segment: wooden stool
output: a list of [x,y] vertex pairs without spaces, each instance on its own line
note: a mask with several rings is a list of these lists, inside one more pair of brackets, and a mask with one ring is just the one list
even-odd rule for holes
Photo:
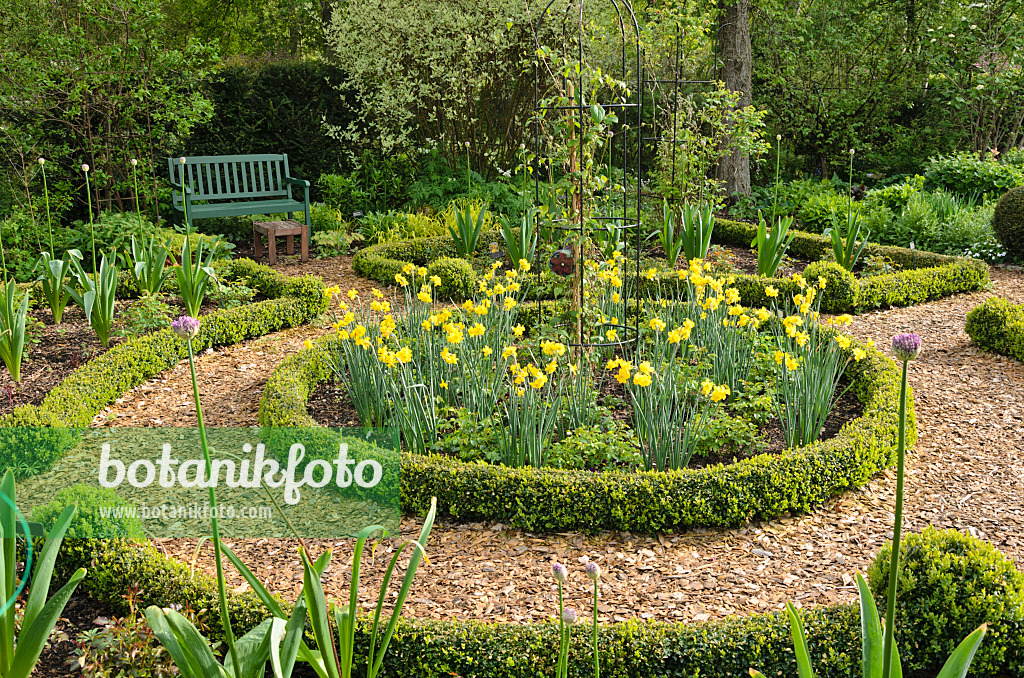
[[276,264],[276,236],[286,236],[286,252],[290,255],[294,254],[294,235],[300,235],[301,261],[307,263],[309,248],[309,233],[306,225],[292,220],[283,221],[253,222],[254,257],[258,260],[262,257],[262,236],[267,235],[268,245],[269,263],[272,265]]

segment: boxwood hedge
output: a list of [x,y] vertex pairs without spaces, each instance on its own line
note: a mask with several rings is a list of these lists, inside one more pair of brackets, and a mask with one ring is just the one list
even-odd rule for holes
[[[752,520],[773,518],[786,512],[805,512],[848,488],[864,485],[874,474],[895,462],[900,374],[894,362],[870,346],[851,344],[865,348],[868,357],[848,368],[854,391],[865,406],[861,417],[845,425],[837,437],[774,455],[761,455],[732,464],[665,472],[593,472],[552,469],[512,468],[480,462],[470,464],[450,457],[402,454],[401,495],[403,511],[424,514],[433,495],[438,498],[439,514],[461,521],[493,520],[530,531],[595,531],[610,529],[648,533],[679,530],[697,526],[736,526]],[[309,394],[330,375],[323,348],[330,350],[337,339],[331,334],[283,361],[269,378],[259,407],[260,426],[317,426],[305,409]],[[909,445],[917,438],[912,399],[909,405]]]
[[[690,677],[704,675],[742,677],[753,666],[768,676],[797,675],[788,621],[781,612],[694,623],[673,623],[633,620],[599,627],[599,641],[602,675],[608,678]],[[470,678],[532,678],[552,675],[558,628],[554,623],[508,624],[471,621],[431,621],[401,619],[384,661],[385,675],[445,678],[455,675]],[[120,615],[129,613],[123,593],[127,584],[142,585],[140,605],[181,606],[195,611],[212,636],[218,634],[219,620],[215,580],[165,556],[152,545],[121,540],[79,542],[92,548],[89,576],[81,583],[82,590]],[[971,675],[990,676],[1024,676],[1024,636],[1019,632],[1024,578],[1004,556],[993,557],[989,546],[970,537],[955,535],[931,543],[929,554],[938,562],[963,561],[963,541],[985,557],[973,560],[1000,573],[999,578],[988,577],[980,566],[977,572],[959,572],[969,583],[982,576],[990,583],[982,600],[973,589],[958,591],[956,583],[944,582],[942,591],[960,601],[983,602],[988,623],[999,652],[989,652]],[[824,678],[860,675],[860,620],[856,605],[844,604],[804,609],[802,616],[816,673]],[[944,625],[925,624],[928,634],[920,643],[902,634],[901,656],[906,667],[914,667],[914,675],[935,675],[945,657],[932,649],[953,647],[974,619],[963,618]],[[920,628],[913,616],[935,601],[935,593],[924,580],[907,578],[900,586],[901,630]],[[228,592],[228,608],[236,631],[246,632],[269,615],[251,589],[242,593]],[[584,676],[593,670],[589,630],[585,623],[574,632],[570,654],[570,675]],[[357,623],[355,655],[358,661],[368,656],[369,620],[363,615]],[[909,559],[920,540],[908,535]],[[947,543],[954,546],[948,555],[941,552]],[[1003,606],[992,605],[990,600],[1006,600]],[[885,550],[876,559],[885,560]]]
[[[869,245],[864,254],[886,256],[902,269],[898,272],[861,279],[851,278],[845,285],[829,285],[825,292],[822,310],[832,313],[860,312],[877,308],[909,306],[963,292],[981,289],[989,282],[988,266],[979,260],[941,255],[895,247]],[[424,267],[437,259],[457,256],[454,241],[449,235],[372,245],[356,254],[352,264],[356,273],[386,284],[393,284],[395,275],[408,263]],[[743,304],[750,306],[768,305],[764,288],[771,284],[786,296],[797,292],[797,286],[789,279],[771,279],[750,275],[739,275],[735,285],[740,291]],[[756,233],[756,226],[747,223],[717,219],[713,236],[715,243],[744,248],[748,248]],[[831,240],[819,235],[797,231],[789,252],[802,259],[818,263],[831,249]],[[653,285],[674,286],[679,282],[672,274],[664,274],[652,280],[641,279],[642,289]],[[836,283],[839,276],[824,261],[807,271],[807,275],[824,275]],[[480,244],[501,239],[498,231],[481,234]]]
[[966,331],[976,345],[985,350],[1013,357],[1024,362],[1024,305],[1017,305],[1004,298],[992,297],[968,313],[966,321]]
[[[127,391],[175,365],[187,356],[186,344],[168,329],[127,340],[80,367],[46,395],[39,405],[22,405],[0,418],[0,469],[11,467],[19,478],[48,470],[72,441],[68,429],[88,426],[97,413]],[[316,276],[289,277],[247,259],[238,259],[224,265],[223,276],[228,279],[238,279],[267,299],[263,301],[214,312],[203,316],[200,331],[192,343],[197,352],[215,346],[230,345],[278,330],[306,323],[327,310],[323,282]],[[4,430],[11,427],[31,427],[38,440],[32,443],[23,429],[15,435],[5,435]]]

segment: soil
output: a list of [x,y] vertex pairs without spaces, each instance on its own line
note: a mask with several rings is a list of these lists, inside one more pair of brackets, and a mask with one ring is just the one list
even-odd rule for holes
[[111,616],[108,609],[102,604],[83,594],[76,594],[70,599],[52,633],[31,676],[38,678],[60,678],[81,676],[81,669],[74,662],[76,645],[75,641],[80,634],[91,629],[102,627]]
[[[32,316],[44,324],[40,329],[27,331],[26,344],[29,348],[28,357],[21,363],[21,383],[15,385],[6,369],[0,370],[0,415],[9,413],[17,406],[29,404],[37,406],[48,393],[82,364],[108,350],[102,347],[94,331],[86,320],[82,311],[76,306],[69,306],[65,311],[61,325],[52,325],[52,315],[48,309],[37,309],[31,312],[27,325],[31,323]],[[111,336],[110,345],[114,346],[123,339]]]

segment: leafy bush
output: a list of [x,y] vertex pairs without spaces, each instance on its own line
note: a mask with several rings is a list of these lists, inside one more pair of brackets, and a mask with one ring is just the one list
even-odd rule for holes
[[145,242],[157,234],[157,228],[145,217],[132,212],[124,212],[104,211],[91,228],[88,222],[74,221],[67,233],[67,247],[77,249],[84,255],[86,270],[93,271],[91,259],[93,250],[93,228],[95,233],[95,251],[98,256],[112,251],[119,254],[129,250],[133,236],[138,242]]
[[1002,297],[992,297],[968,313],[965,330],[975,344],[984,350],[1014,357],[1024,363],[1024,306],[1016,305]]
[[998,239],[1009,253],[1016,258],[1024,258],[1024,184],[1008,191],[1000,197],[993,215],[993,228]]
[[859,284],[853,273],[832,261],[819,261],[811,264],[804,270],[803,274],[813,285],[819,277],[824,277],[827,282],[825,289],[821,293],[821,311],[827,313],[843,313],[857,307]]
[[475,273],[471,265],[465,259],[450,257],[443,257],[428,264],[427,269],[427,277],[437,275],[441,280],[441,284],[435,287],[435,293],[441,298],[459,300],[466,298],[472,295],[475,285]]
[[42,524],[45,530],[49,531],[64,508],[73,504],[77,505],[78,510],[70,525],[66,534],[66,540],[77,539],[122,538],[145,538],[141,522],[136,517],[112,517],[101,512],[102,507],[122,507],[132,505],[120,498],[114,490],[82,484],[78,484],[59,491],[54,499],[47,504],[38,506],[32,511],[32,519]]
[[[1024,573],[1019,572],[1013,563],[988,543],[952,530],[939,530],[929,526],[921,534],[907,534],[901,549],[901,567],[897,591],[897,644],[901,651],[912,655],[913,659],[904,663],[904,669],[921,670],[940,665],[954,650],[959,638],[965,637],[983,622],[989,624],[989,630],[973,661],[972,671],[985,675],[995,675],[1006,669],[1015,676],[1024,668],[1024,655],[1020,640],[1024,635]],[[888,592],[891,543],[887,543],[877,555],[868,572],[868,579],[879,608],[885,608]]]
[[981,160],[973,153],[956,153],[949,155],[930,159],[925,167],[926,186],[943,188],[962,197],[967,197],[973,194],[994,197],[1014,187],[1024,185],[1024,167],[1012,164],[1004,164],[991,159]]
[[135,302],[128,305],[127,309],[120,313],[118,319],[118,327],[115,333],[119,336],[139,336],[169,327],[171,319],[171,307],[157,296],[145,294]]

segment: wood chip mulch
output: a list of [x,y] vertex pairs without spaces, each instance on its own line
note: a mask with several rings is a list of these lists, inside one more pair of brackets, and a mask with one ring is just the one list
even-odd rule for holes
[[[549,618],[557,609],[550,565],[557,560],[571,566],[567,603],[589,612],[588,584],[582,574],[582,564],[591,558],[603,567],[600,619],[608,623],[633,617],[688,621],[777,610],[790,599],[803,606],[855,600],[854,573],[865,572],[878,549],[891,536],[895,475],[889,470],[858,490],[848,491],[810,515],[780,518],[735,529],[706,529],[671,535],[639,536],[626,533],[533,535],[495,524],[437,524],[429,543],[430,565],[422,565],[405,611],[410,617],[521,622]],[[1021,567],[1024,563],[1024,505],[1019,487],[1024,468],[1024,366],[1015,360],[982,352],[971,345],[963,329],[966,312],[994,293],[1024,302],[1024,274],[993,269],[994,290],[950,298],[910,308],[874,312],[855,318],[851,333],[886,349],[892,334],[914,330],[923,336],[924,354],[910,367],[920,434],[916,449],[909,457],[905,527],[916,531],[927,525],[961,530],[990,541]],[[254,425],[260,390],[274,364],[309,338],[327,330],[322,327],[290,330],[200,357],[204,403],[210,424]],[[181,366],[126,395],[107,415],[118,424],[194,424],[185,371]],[[241,557],[272,590],[293,599],[302,583],[293,540],[230,540]],[[333,547],[336,556],[323,581],[330,597],[347,597],[347,573],[352,557],[351,540],[311,542],[313,552]],[[364,572],[360,605],[370,608],[393,541],[388,542]],[[196,540],[158,540],[160,548],[184,562],[192,562]],[[212,573],[212,550],[206,543],[196,567]],[[402,520],[402,538],[418,533],[417,519]],[[231,587],[241,592],[247,586],[233,569],[227,574]],[[337,273],[339,285],[352,285],[351,273]]]

